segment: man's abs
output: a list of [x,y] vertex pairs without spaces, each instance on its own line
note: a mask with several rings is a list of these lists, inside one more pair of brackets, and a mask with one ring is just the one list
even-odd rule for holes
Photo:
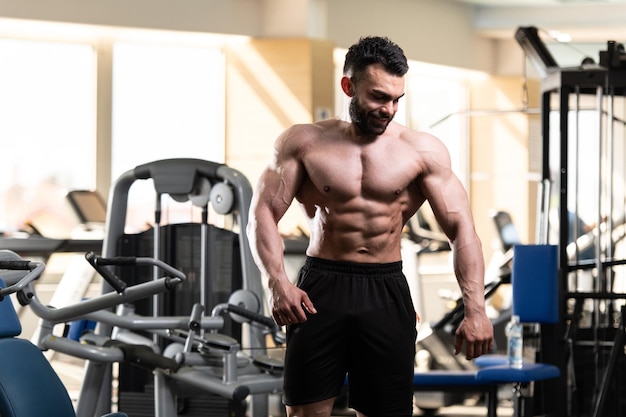
[[323,215],[319,213],[313,221],[309,246],[307,252],[309,256],[332,260],[366,263],[382,263],[393,262],[401,260],[400,241],[403,224],[401,212],[390,216],[369,216],[363,213],[344,214],[335,214],[327,213]]

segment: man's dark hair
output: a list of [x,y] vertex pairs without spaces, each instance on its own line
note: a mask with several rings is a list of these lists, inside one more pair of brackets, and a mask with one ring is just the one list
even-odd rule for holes
[[346,54],[343,73],[351,77],[356,81],[362,78],[363,73],[368,66],[378,63],[382,64],[386,71],[393,75],[404,76],[408,70],[408,63],[403,51],[399,46],[386,37],[370,36],[360,38],[359,42],[351,46]]

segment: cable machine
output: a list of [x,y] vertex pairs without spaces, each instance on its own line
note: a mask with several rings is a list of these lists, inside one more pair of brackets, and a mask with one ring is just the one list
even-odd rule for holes
[[625,206],[626,202],[626,54],[622,45],[608,40],[606,51],[601,51],[598,65],[587,57],[579,67],[560,68],[539,36],[536,27],[521,27],[514,36],[542,78],[542,174],[539,243],[558,244],[559,262],[560,321],[553,325],[541,325],[540,360],[559,366],[561,378],[544,382],[544,393],[549,399],[547,413],[556,416],[616,416],[626,414],[626,356],[624,352],[624,319],[626,300]]

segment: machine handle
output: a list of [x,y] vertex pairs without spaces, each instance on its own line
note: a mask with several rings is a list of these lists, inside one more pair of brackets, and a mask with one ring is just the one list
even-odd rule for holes
[[16,254],[10,251],[2,251],[2,254],[14,259],[4,259],[0,260],[0,270],[30,271],[23,276],[21,276],[16,281],[12,282],[4,288],[0,288],[0,301],[7,295],[18,292],[24,288],[33,281],[39,278],[45,268],[44,264],[40,262],[27,261],[22,259]]
[[275,322],[272,318],[264,315],[233,304],[228,304],[226,308],[230,312],[241,316],[250,320],[261,324],[269,328],[271,332],[272,336],[274,340],[277,344],[281,344],[285,342],[285,341],[280,328]]
[[0,269],[11,270],[31,270],[35,268],[37,264],[33,262],[24,260],[0,260]]
[[127,284],[123,281],[109,269],[105,267],[106,263],[102,262],[102,258],[96,256],[94,252],[90,251],[85,254],[85,258],[89,263],[109,284],[119,294],[123,293],[127,286]]
[[233,304],[228,304],[227,308],[229,312],[231,312],[246,318],[264,325],[272,329],[277,326],[273,319],[261,314]]
[[121,257],[105,258],[97,256],[92,252],[89,252],[85,255],[87,260],[120,295],[126,289],[127,284],[118,277],[105,266],[136,266],[143,265],[156,267],[164,271],[168,277],[177,278],[181,281],[185,281],[186,277],[184,273],[164,262],[157,259],[144,257]]

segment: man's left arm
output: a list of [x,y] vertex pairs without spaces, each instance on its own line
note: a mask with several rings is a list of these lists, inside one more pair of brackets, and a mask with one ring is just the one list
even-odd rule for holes
[[440,226],[450,240],[453,253],[454,269],[463,297],[465,316],[456,333],[455,354],[461,353],[464,342],[466,358],[471,359],[491,351],[493,347],[493,325],[485,313],[484,278],[485,269],[481,243],[476,232],[467,194],[461,182],[451,170],[449,154],[444,145],[436,139],[433,145],[435,152],[429,153],[431,160],[425,161],[425,170],[420,182],[420,188],[428,200]]

